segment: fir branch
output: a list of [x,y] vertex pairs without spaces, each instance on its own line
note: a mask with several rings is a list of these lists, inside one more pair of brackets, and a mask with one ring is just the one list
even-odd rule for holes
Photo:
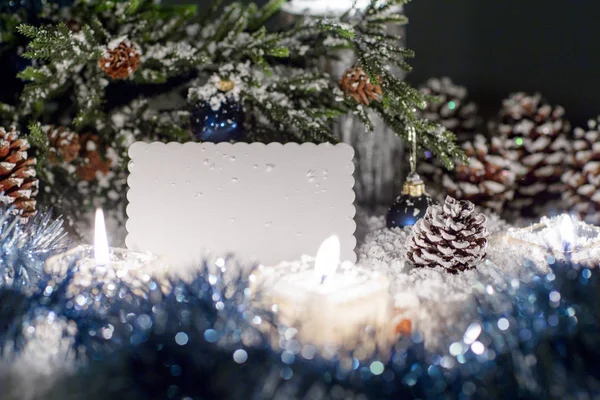
[[44,168],[44,165],[48,157],[49,147],[49,142],[47,134],[43,131],[40,122],[31,122],[28,127],[29,133],[27,137],[29,142],[32,147],[36,149],[36,153],[37,163],[36,168],[38,171]]
[[95,47],[96,43],[89,41],[94,38],[88,27],[83,27],[83,33],[73,33],[63,22],[55,26],[47,26],[39,28],[30,25],[22,24],[17,28],[20,33],[31,39],[26,52],[22,55],[26,58],[44,60],[52,62],[58,62],[70,59],[72,63],[81,63],[98,57],[99,53]]
[[105,118],[105,114],[102,109],[105,100],[104,95],[104,87],[109,83],[100,72],[98,67],[96,66],[85,71],[84,77],[76,76],[73,77],[75,84],[75,96],[78,106],[78,112],[74,120],[74,124],[78,127],[82,127],[86,125],[94,125],[94,121]]

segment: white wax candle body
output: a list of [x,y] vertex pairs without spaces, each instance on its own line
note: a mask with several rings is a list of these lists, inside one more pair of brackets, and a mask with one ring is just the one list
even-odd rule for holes
[[104,265],[97,265],[94,255],[94,247],[81,245],[66,252],[49,258],[45,264],[45,270],[48,274],[64,277],[70,268],[76,268],[73,278],[72,286],[80,288],[88,288],[93,284],[102,283],[111,288],[117,288],[113,284],[124,282],[133,288],[144,287],[152,279],[157,279],[164,291],[169,287],[167,278],[169,267],[168,263],[163,259],[150,253],[137,252],[125,249],[110,248],[106,258],[108,262]]
[[386,329],[389,321],[391,308],[389,292],[389,283],[385,277],[377,275],[355,274],[338,274],[328,277],[322,284],[313,270],[287,275],[266,292],[269,302],[277,305],[281,321],[298,329],[300,339],[318,345],[332,345],[344,347],[353,347],[360,339],[360,333],[367,327]]
[[543,217],[539,223],[526,228],[518,229],[510,228],[507,234],[509,239],[532,245],[531,253],[543,259],[550,253],[557,259],[561,261],[567,260],[577,263],[596,261],[600,258],[600,228],[581,221],[574,220],[568,215],[564,214],[560,216],[551,218]]

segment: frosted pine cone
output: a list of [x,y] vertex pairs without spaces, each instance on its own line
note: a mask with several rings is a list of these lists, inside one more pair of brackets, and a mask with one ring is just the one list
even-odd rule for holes
[[476,212],[473,203],[466,201],[458,201],[448,195],[443,206],[439,205],[433,205],[429,207],[424,218],[420,219],[414,227],[409,242],[408,258],[418,267],[442,267],[449,273],[455,274],[461,271],[475,268],[478,263],[482,261],[486,254],[487,238],[486,218],[483,214]]
[[[459,143],[473,139],[482,122],[478,112],[478,108],[475,103],[469,101],[467,89],[461,86],[455,85],[449,77],[430,78],[419,90],[427,95],[436,97],[438,101],[428,102],[427,107],[419,113],[421,117],[438,123],[446,129],[452,131],[457,137]],[[429,185],[439,191],[442,186],[442,177],[446,171],[440,162],[426,150],[423,162],[419,163],[418,172]]]
[[70,163],[77,157],[80,151],[79,135],[76,133],[62,126],[57,127],[53,126],[44,126],[43,129],[47,134],[50,146],[49,155],[49,161],[54,164],[59,164],[62,162]]
[[561,177],[565,170],[565,160],[569,152],[570,145],[566,134],[569,129],[569,123],[564,118],[564,109],[559,106],[554,107],[545,102],[539,94],[531,96],[521,93],[515,93],[503,102],[503,107],[499,115],[500,121],[496,128],[501,135],[507,138],[504,143],[505,155],[513,164],[517,173],[515,199],[507,206],[524,214],[532,214],[538,206],[546,204],[549,200],[559,199],[564,187]]
[[349,68],[343,75],[339,82],[339,85],[342,91],[348,96],[352,97],[358,104],[369,105],[372,100],[380,101],[383,93],[382,89],[379,83],[372,83],[367,73],[361,67],[356,67],[354,68]]
[[35,197],[38,192],[39,182],[36,176],[36,158],[28,158],[29,143],[27,139],[19,137],[19,132],[12,128],[7,131],[0,126],[0,192],[1,190],[0,200],[4,205],[13,206],[15,214],[21,216],[26,219],[36,214],[36,202]]
[[511,163],[503,156],[502,139],[494,138],[487,140],[483,135],[476,135],[474,142],[467,142],[461,146],[469,158],[468,164],[459,164],[454,171],[447,173],[443,176],[443,185],[449,195],[461,200],[468,200],[479,206],[489,209],[497,213],[501,212],[506,202],[512,200],[514,195],[515,172],[511,168]]
[[140,64],[141,53],[139,47],[135,44],[126,39],[119,42],[111,42],[106,48],[103,55],[98,61],[99,66],[111,79],[124,79],[128,77],[132,74],[139,68]]
[[86,134],[81,136],[80,140],[84,145],[81,156],[83,160],[83,164],[77,167],[77,175],[83,180],[90,182],[94,181],[97,177],[98,173],[105,175],[110,171],[111,159],[103,158],[98,148],[99,144],[98,138],[96,135]]
[[431,121],[436,122],[456,134],[459,141],[464,141],[473,138],[481,123],[476,104],[468,100],[468,93],[466,88],[454,84],[451,79],[447,77],[429,79],[425,85],[420,88],[421,92],[427,95],[438,97],[436,98],[440,101],[428,103],[426,109],[422,111],[422,117]]
[[596,225],[600,225],[600,126],[599,128],[600,116],[598,119],[588,121],[588,131],[578,127],[574,131],[575,139],[572,144],[573,151],[570,159],[572,167],[564,173],[562,178],[567,189],[563,193],[563,197],[568,207],[578,213],[581,218],[587,222]]

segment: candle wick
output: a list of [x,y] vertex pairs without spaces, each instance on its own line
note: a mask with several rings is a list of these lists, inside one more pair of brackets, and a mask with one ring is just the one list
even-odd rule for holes
[[327,277],[327,275],[323,275],[321,279],[321,283],[319,284],[323,285]]

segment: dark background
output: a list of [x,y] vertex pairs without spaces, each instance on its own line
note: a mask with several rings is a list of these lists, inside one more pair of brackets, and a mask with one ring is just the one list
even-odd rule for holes
[[414,69],[407,79],[414,84],[420,84],[431,76],[450,76],[454,81],[467,87],[471,96],[481,107],[485,115],[495,113],[504,97],[515,91],[540,92],[553,103],[563,105],[572,123],[581,124],[600,113],[600,0],[451,0],[414,0],[406,6],[406,13],[410,19],[407,31],[408,47],[416,51],[416,58],[410,61]]

